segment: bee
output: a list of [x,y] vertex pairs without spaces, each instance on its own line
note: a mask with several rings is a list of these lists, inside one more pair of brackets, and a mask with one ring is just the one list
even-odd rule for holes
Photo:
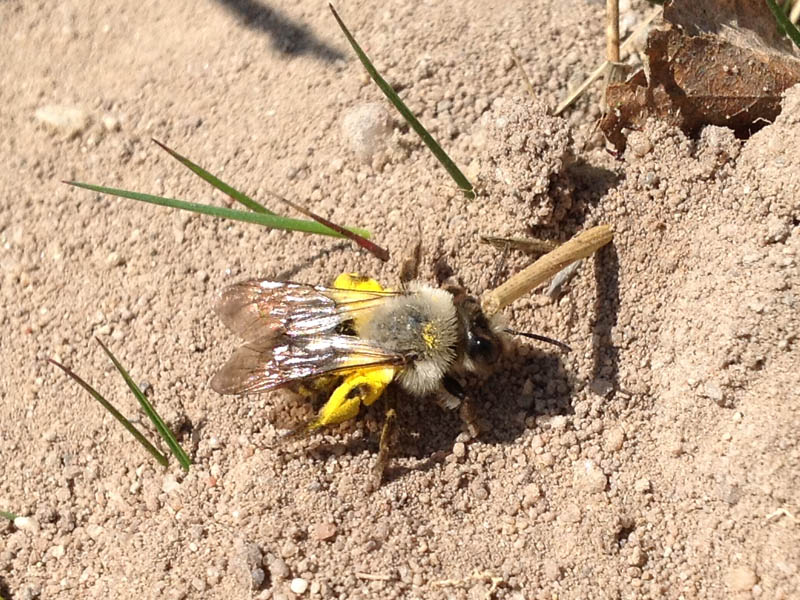
[[[441,406],[459,411],[473,437],[479,431],[462,381],[469,373],[488,375],[504,351],[506,334],[499,319],[486,317],[477,299],[458,287],[436,288],[412,281],[397,291],[385,290],[376,280],[353,274],[342,274],[328,287],[264,280],[248,280],[222,290],[214,309],[225,325],[245,341],[209,383],[220,394],[254,394],[285,387],[313,392],[333,390],[316,415],[298,428],[298,433],[308,433],[355,418],[361,406],[370,406],[393,385],[415,398],[435,397]],[[388,407],[371,484],[378,487],[388,460],[396,418],[394,406]]]

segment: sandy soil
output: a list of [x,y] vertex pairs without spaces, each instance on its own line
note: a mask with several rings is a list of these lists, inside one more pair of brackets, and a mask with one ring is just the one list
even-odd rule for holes
[[[1,2],[0,207],[0,508],[28,518],[0,524],[0,595],[7,600],[46,598],[800,598],[798,271],[800,237],[800,88],[787,93],[783,115],[745,142],[715,127],[694,141],[655,123],[634,134],[625,156],[613,160],[597,136],[598,88],[560,119],[544,112],[593,69],[603,52],[601,3],[340,1],[338,10],[396,88],[485,192],[477,201],[463,200],[427,151],[392,112],[386,149],[364,160],[341,127],[346,115],[382,98],[351,54],[323,2],[185,1],[31,3]],[[558,337],[573,346],[572,354],[521,341],[476,395],[485,433],[465,445],[457,416],[426,402],[407,402],[400,411],[404,428],[386,484],[372,496],[363,493],[377,449],[376,417],[294,444],[279,443],[273,416],[285,402],[280,392],[246,399],[218,397],[206,384],[237,343],[210,311],[215,292],[238,279],[255,276],[325,284],[345,269],[395,282],[402,252],[421,234],[425,243],[424,279],[433,280],[433,260],[445,261],[476,294],[530,259],[479,243],[482,233],[564,239],[598,222],[616,227],[616,242],[587,263],[556,302],[537,291],[505,311],[514,327]],[[286,194],[335,221],[368,227],[395,255],[387,266],[341,242],[194,216],[69,188],[64,178],[218,204],[227,202],[149,141],[162,140],[264,202],[266,187]],[[138,409],[92,337],[105,340],[148,391],[195,461],[190,473],[160,468],[104,410],[44,360],[51,355],[82,373],[130,416]],[[531,102],[508,50],[511,46],[528,70],[538,98]],[[647,4],[623,9],[625,26],[640,21]],[[53,127],[53,115],[70,118]]]

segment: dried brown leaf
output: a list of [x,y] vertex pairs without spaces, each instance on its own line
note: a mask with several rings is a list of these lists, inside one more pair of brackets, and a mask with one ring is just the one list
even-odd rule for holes
[[795,53],[797,49],[791,42],[778,28],[774,17],[763,0],[674,0],[664,5],[664,17],[665,21],[678,26],[688,35],[714,34],[723,40],[743,47],[783,53]]
[[[625,150],[626,138],[623,129],[640,129],[648,118],[654,117],[680,128],[688,135],[696,135],[704,125],[728,126],[743,138],[774,120],[779,113],[782,92],[800,81],[800,60],[782,50],[783,41],[772,36],[777,25],[765,4],[730,0],[700,0],[692,6],[685,2],[674,3],[666,13],[680,25],[651,31],[647,42],[645,67],[626,82],[608,85],[606,100],[609,110],[599,125],[619,153]],[[741,29],[744,24],[752,29]],[[716,15],[712,9],[718,5]]]

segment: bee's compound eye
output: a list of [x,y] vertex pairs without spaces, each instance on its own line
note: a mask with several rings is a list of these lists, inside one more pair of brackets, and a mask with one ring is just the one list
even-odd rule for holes
[[498,343],[493,339],[472,333],[468,337],[468,343],[467,352],[470,358],[488,364],[496,362],[500,354],[500,348]]

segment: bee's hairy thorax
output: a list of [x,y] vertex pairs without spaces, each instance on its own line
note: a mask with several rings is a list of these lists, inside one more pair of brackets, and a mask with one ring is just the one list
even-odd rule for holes
[[436,390],[443,376],[450,370],[457,356],[457,349],[463,342],[452,294],[444,290],[415,284],[408,293],[390,299],[376,309],[360,327],[358,334],[379,344],[388,350],[410,356],[409,365],[398,374],[397,379],[401,386],[414,395],[423,396]]

